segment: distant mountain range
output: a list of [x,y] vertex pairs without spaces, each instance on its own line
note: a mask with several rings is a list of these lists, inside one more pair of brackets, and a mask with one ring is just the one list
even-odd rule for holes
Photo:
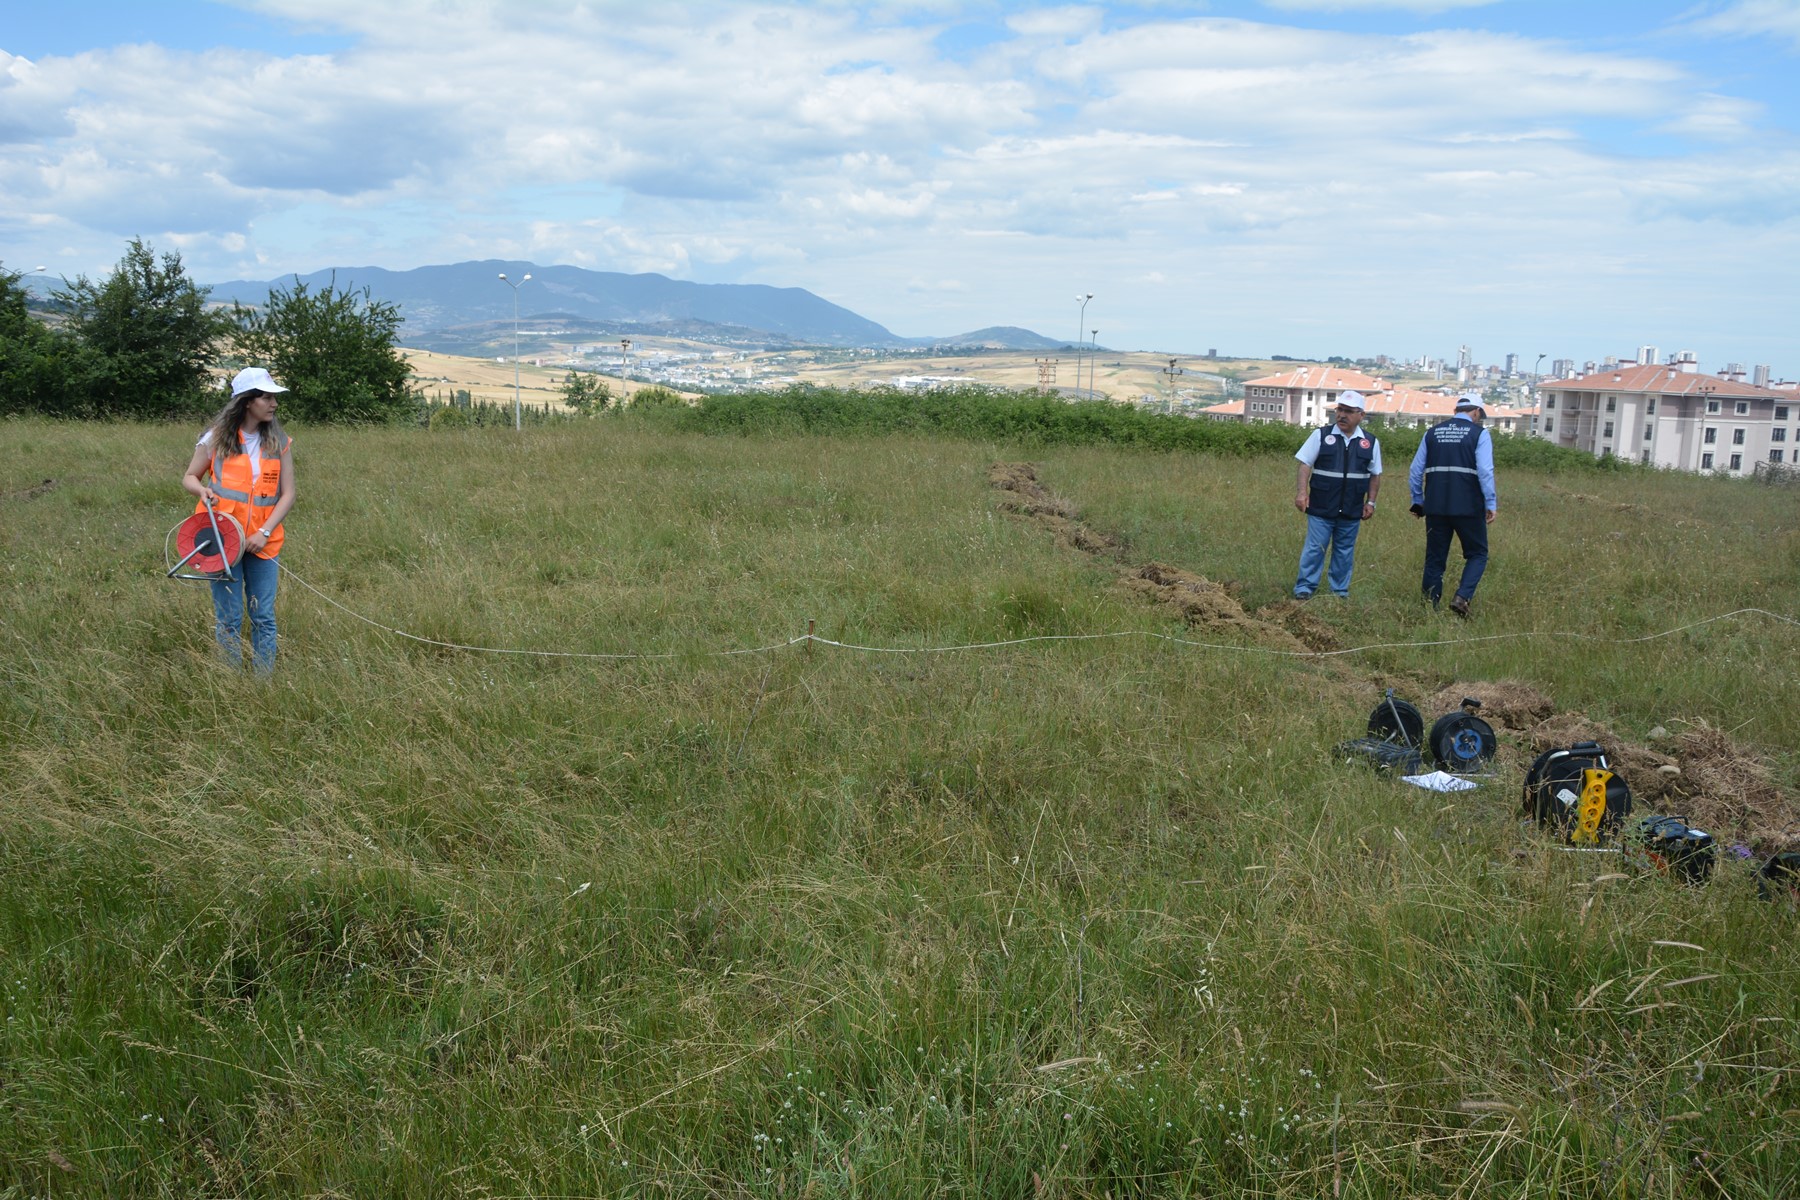
[[[395,271],[377,267],[340,267],[297,277],[315,291],[335,282],[338,288],[369,289],[372,298],[396,305],[406,319],[404,341],[409,345],[452,352],[485,351],[498,332],[495,323],[512,324],[514,297],[498,276],[503,271],[513,282],[532,275],[518,290],[518,317],[536,330],[554,323],[560,331],[598,338],[610,334],[664,335],[735,344],[913,347],[931,346],[1048,349],[1064,344],[1017,327],[993,327],[945,338],[908,338],[801,288],[685,282],[654,274],[625,274],[517,261],[487,260]],[[211,284],[211,300],[258,304],[265,301],[272,286],[292,287],[294,275],[271,280],[235,280]]]

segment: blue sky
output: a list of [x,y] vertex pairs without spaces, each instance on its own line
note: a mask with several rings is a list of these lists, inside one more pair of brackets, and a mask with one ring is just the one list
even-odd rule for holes
[[106,272],[133,235],[180,253],[202,281],[375,264],[395,268],[489,257],[807,288],[910,336],[1010,323],[1073,338],[1077,293],[1094,293],[1086,324],[1109,346],[1174,352],[1447,355],[1598,358],[1648,343],[1800,375],[1791,286],[1800,240],[1800,0],[1164,0],[1128,5],[989,3],[625,3],[566,0],[250,0],[77,3],[56,7],[10,3],[0,26],[0,264],[70,276]]

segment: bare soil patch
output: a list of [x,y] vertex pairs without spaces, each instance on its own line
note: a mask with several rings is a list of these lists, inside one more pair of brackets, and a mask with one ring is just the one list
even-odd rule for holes
[[1447,713],[1459,708],[1465,696],[1481,700],[1480,716],[1498,729],[1525,731],[1532,729],[1554,714],[1555,706],[1547,695],[1525,683],[1511,680],[1473,682],[1457,681],[1443,687],[1425,701],[1424,711],[1435,714]]
[[1299,651],[1307,648],[1302,641],[1281,626],[1250,615],[1226,588],[1206,578],[1163,563],[1152,562],[1126,570],[1122,581],[1128,589],[1177,609],[1190,627],[1202,630],[1239,630],[1260,645],[1278,649]]
[[1315,652],[1331,652],[1343,647],[1335,629],[1309,609],[1309,605],[1295,600],[1282,600],[1267,605],[1257,610],[1256,615],[1261,620],[1278,625],[1292,635],[1306,648]]
[[45,479],[40,483],[11,491],[0,493],[0,500],[32,500],[48,493],[57,487],[57,479]]
[[1120,548],[1116,539],[1093,530],[1077,520],[1074,503],[1052,493],[1037,480],[1034,467],[1027,463],[995,463],[990,470],[990,483],[1009,494],[1001,502],[1002,508],[1030,518],[1053,533],[1059,545],[1091,554],[1116,554]]

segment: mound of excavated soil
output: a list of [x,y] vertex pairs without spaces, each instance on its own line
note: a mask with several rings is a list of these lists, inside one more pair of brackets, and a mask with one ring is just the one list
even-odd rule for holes
[[1330,652],[1342,647],[1336,630],[1308,609],[1308,605],[1295,600],[1275,601],[1259,609],[1255,614],[1258,619],[1278,625],[1296,638],[1308,649],[1318,652]]
[[1009,494],[1001,502],[1002,508],[1028,517],[1052,532],[1060,546],[1092,554],[1114,554],[1119,548],[1115,539],[1091,529],[1076,519],[1076,508],[1071,502],[1050,492],[1037,479],[1034,466],[1027,463],[995,463],[990,469],[990,483]]
[[1305,648],[1299,640],[1280,627],[1250,616],[1224,587],[1205,578],[1162,563],[1152,562],[1126,571],[1121,578],[1125,586],[1156,601],[1176,608],[1190,626],[1203,630],[1233,629],[1244,633],[1261,645],[1288,650],[1301,650]]
[[1423,711],[1433,717],[1459,709],[1464,697],[1472,697],[1481,701],[1479,716],[1497,728],[1518,731],[1530,730],[1552,715],[1555,710],[1551,699],[1540,691],[1516,680],[1486,681],[1458,681],[1443,687],[1425,701]]
[[1714,833],[1720,828],[1742,832],[1742,839],[1758,849],[1790,849],[1800,845],[1800,813],[1775,783],[1767,762],[1733,742],[1725,732],[1700,721],[1674,736],[1670,745],[1683,772],[1674,785],[1689,810],[1685,816]]

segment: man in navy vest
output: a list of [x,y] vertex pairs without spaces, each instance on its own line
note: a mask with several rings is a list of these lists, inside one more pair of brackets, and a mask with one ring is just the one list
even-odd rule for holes
[[1307,531],[1294,590],[1295,598],[1305,600],[1316,591],[1330,555],[1328,582],[1333,594],[1345,599],[1348,595],[1353,567],[1354,549],[1361,523],[1374,515],[1382,468],[1379,441],[1356,431],[1365,414],[1364,398],[1357,392],[1346,390],[1337,398],[1336,423],[1313,430],[1295,458],[1300,462],[1295,506],[1307,516]]
[[1461,578],[1449,606],[1459,617],[1468,617],[1472,598],[1489,558],[1487,526],[1497,518],[1497,497],[1491,435],[1484,429],[1485,409],[1480,395],[1467,394],[1460,398],[1451,418],[1431,428],[1422,439],[1409,473],[1413,513],[1426,521],[1426,546],[1422,582],[1423,593],[1435,608],[1440,602],[1452,533],[1457,537],[1465,560]]

